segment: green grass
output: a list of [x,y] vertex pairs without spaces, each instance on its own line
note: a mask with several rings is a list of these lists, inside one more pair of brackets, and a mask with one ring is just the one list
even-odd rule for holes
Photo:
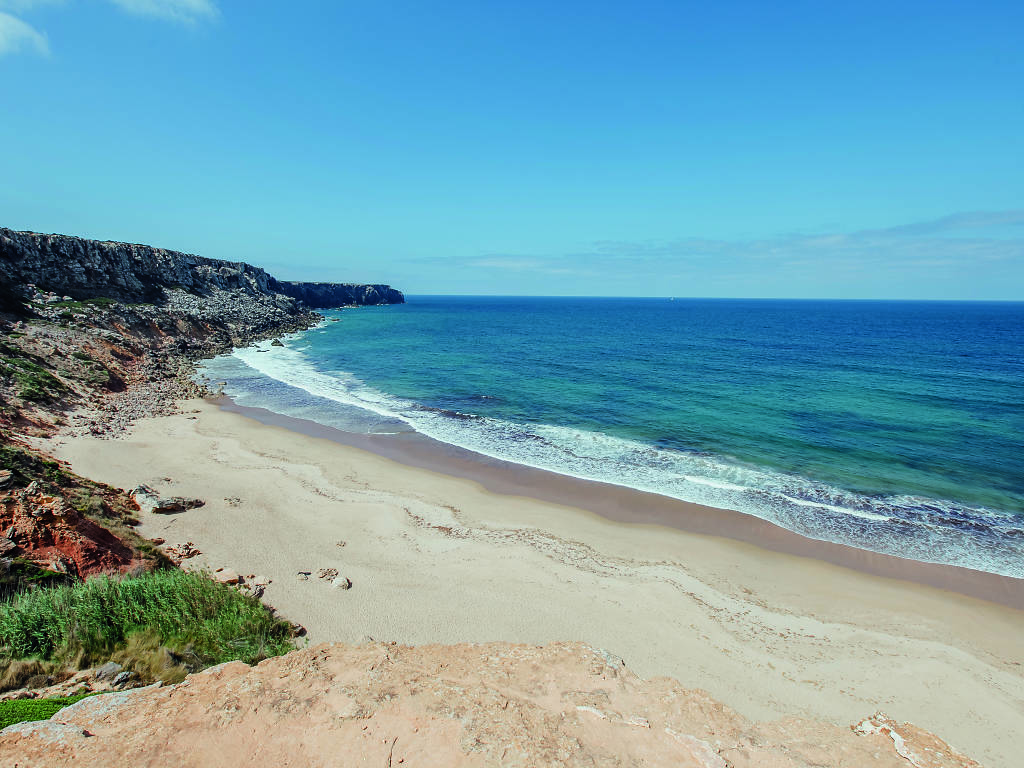
[[94,693],[86,693],[72,696],[41,699],[23,699],[0,702],[0,729],[21,722],[47,720],[60,710]]
[[13,487],[28,485],[33,480],[42,481],[51,485],[61,486],[71,482],[71,475],[64,471],[57,462],[43,458],[32,453],[10,445],[0,444],[0,469],[8,470],[12,472]]
[[14,381],[18,387],[18,396],[24,400],[43,402],[59,399],[60,395],[68,389],[65,385],[44,367],[45,361],[37,356],[0,342],[0,377]]
[[78,301],[73,300],[56,302],[50,306],[74,309],[81,309],[89,305],[106,308],[119,302],[115,299],[104,297],[97,297]]
[[114,659],[144,679],[180,680],[186,673],[235,659],[251,664],[294,649],[291,624],[273,616],[259,601],[202,575],[172,568],[120,579],[101,576],[75,585],[35,589],[0,605],[0,665],[35,660],[58,669],[90,667]]

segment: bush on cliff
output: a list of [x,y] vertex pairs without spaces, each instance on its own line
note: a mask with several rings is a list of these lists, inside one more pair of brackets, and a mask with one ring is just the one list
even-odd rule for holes
[[128,578],[97,577],[74,585],[35,589],[0,605],[0,687],[15,687],[15,681],[3,679],[23,660],[38,660],[54,675],[115,660],[146,680],[179,681],[186,673],[235,659],[249,664],[294,650],[292,625],[272,615],[259,601],[203,575],[169,568]]

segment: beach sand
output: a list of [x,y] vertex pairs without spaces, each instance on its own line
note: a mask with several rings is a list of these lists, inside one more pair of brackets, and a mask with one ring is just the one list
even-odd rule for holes
[[[715,536],[715,511],[673,503],[673,515],[692,515],[688,526],[619,521],[663,520],[659,497],[525,471],[514,478],[508,468],[484,463],[478,479],[471,468],[445,473],[332,440],[256,420],[197,399],[183,404],[184,414],[141,421],[125,438],[62,437],[38,443],[85,476],[126,488],[145,482],[166,493],[204,498],[206,506],[175,515],[143,515],[140,532],[176,544],[192,541],[203,553],[185,562],[185,568],[227,568],[272,579],[263,600],[308,629],[310,641],[378,639],[406,643],[580,640],[616,654],[641,676],[667,675],[708,693],[750,718],[813,717],[849,725],[878,710],[928,729],[990,768],[1019,766],[1019,735],[1024,732],[1024,613],[1013,606],[1024,600],[1020,581],[850,552],[802,539],[736,513],[721,513],[722,527]],[[320,568],[333,568],[353,582],[348,591],[316,577]],[[990,590],[999,603],[971,597]]]

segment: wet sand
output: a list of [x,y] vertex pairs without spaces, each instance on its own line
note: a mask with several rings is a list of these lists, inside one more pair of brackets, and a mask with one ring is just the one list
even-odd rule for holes
[[[349,445],[320,427],[254,411],[241,415],[200,400],[184,403],[182,415],[144,420],[125,438],[65,437],[41,445],[87,476],[129,489],[143,481],[163,492],[204,498],[206,506],[175,515],[142,515],[141,533],[175,544],[192,541],[204,554],[185,562],[188,568],[226,568],[272,578],[264,600],[308,628],[311,641],[373,638],[407,643],[581,640],[620,656],[641,676],[669,675],[716,698],[751,718],[816,717],[847,726],[878,710],[926,728],[990,768],[1011,768],[1018,764],[1017,734],[1024,732],[1024,612],[968,592],[1019,605],[1020,582],[957,569],[933,567],[806,540],[753,518],[476,458],[407,435],[348,437]],[[320,568],[335,569],[352,580],[352,590],[336,589],[316,575]]]
[[776,552],[814,558],[874,575],[911,581],[1024,610],[1024,580],[961,567],[910,560],[835,543],[811,539],[770,522],[742,513],[688,502],[612,484],[576,478],[492,458],[412,432],[396,434],[353,434],[308,420],[275,413],[267,409],[241,406],[225,396],[211,399],[219,408],[271,425],[366,450],[406,465],[478,482],[490,492],[506,495],[516,495],[583,509],[615,522],[663,526],[693,533],[723,537],[752,544]]

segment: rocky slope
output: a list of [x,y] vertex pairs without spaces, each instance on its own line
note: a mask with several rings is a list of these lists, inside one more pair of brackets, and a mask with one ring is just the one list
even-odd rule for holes
[[178,686],[154,687],[86,699],[59,712],[50,721],[13,725],[0,733],[0,762],[25,768],[32,766],[316,766],[361,765],[434,767],[477,766],[672,766],[676,768],[864,768],[980,768],[930,733],[877,714],[849,727],[797,719],[752,723],[699,690],[688,690],[669,678],[642,681],[615,658],[580,644],[554,644],[542,647],[496,644],[458,646],[322,645],[265,661],[252,668],[236,661],[192,676]]
[[31,285],[78,300],[102,297],[125,303],[160,303],[168,290],[177,289],[204,297],[220,291],[252,297],[271,297],[282,310],[288,311],[293,306],[287,299],[301,300],[308,308],[334,307],[344,304],[370,304],[403,303],[404,296],[388,286],[360,286],[348,284],[280,282],[260,268],[241,262],[228,262],[144,245],[91,240],[72,236],[16,231],[0,227],[0,282],[8,286]]

